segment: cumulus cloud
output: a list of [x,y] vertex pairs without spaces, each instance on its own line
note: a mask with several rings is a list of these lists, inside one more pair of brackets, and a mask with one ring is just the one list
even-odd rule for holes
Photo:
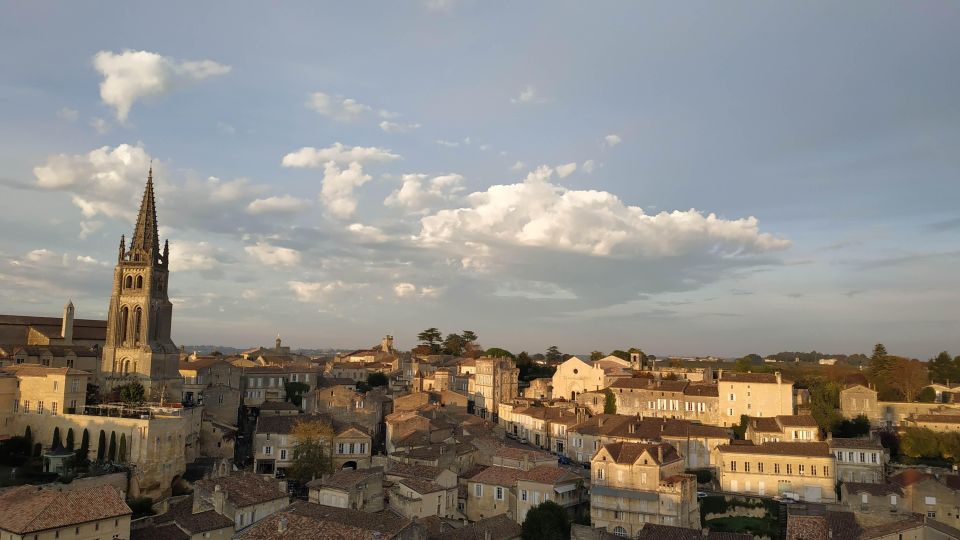
[[510,168],[510,170],[514,171],[518,171],[523,170],[526,166],[524,162],[520,161],[516,161]]
[[341,168],[333,161],[328,161],[325,166],[320,198],[332,216],[343,219],[351,217],[355,213],[357,206],[357,202],[354,191],[361,186],[371,180],[371,176],[364,173],[361,165],[357,162],[351,162],[347,168]]
[[408,133],[420,128],[422,126],[417,123],[409,123],[403,124],[385,120],[380,122],[379,126],[382,131],[389,133]]
[[531,85],[526,85],[521,91],[518,96],[510,99],[510,102],[514,104],[520,104],[539,103],[545,101],[540,97],[539,97],[535,88]]
[[595,170],[595,161],[591,159],[586,161],[582,164],[581,168],[585,173],[590,174]]
[[340,121],[350,121],[373,111],[372,107],[360,103],[353,99],[337,95],[331,95],[321,92],[315,92],[310,95],[307,105],[309,108],[322,115],[330,117]]
[[604,137],[604,142],[607,146],[612,147],[619,145],[622,141],[621,137],[616,134],[609,134]]
[[376,147],[347,146],[337,142],[329,147],[323,148],[305,147],[285,155],[282,160],[282,167],[303,168],[317,168],[329,162],[333,162],[338,164],[376,162],[387,162],[401,159],[400,155],[392,153],[390,150]]
[[561,165],[558,165],[555,170],[559,178],[564,178],[576,171],[577,167],[577,163],[573,162]]
[[463,190],[462,182],[464,178],[458,174],[452,174],[437,176],[428,179],[426,174],[407,174],[402,177],[402,186],[394,191],[385,199],[384,204],[390,207],[403,208],[410,211],[424,211],[435,205],[451,199],[454,194]]
[[220,250],[208,242],[195,242],[184,240],[177,240],[171,245],[170,258],[170,269],[175,272],[200,271],[209,271],[215,269],[220,263]]
[[460,146],[460,143],[456,141],[452,141],[441,139],[439,139],[435,142],[440,145],[451,148]]
[[95,118],[91,118],[89,123],[91,127],[95,130],[98,135],[104,135],[110,132],[111,126],[109,122],[102,118],[98,117],[93,117]]
[[442,292],[443,288],[439,287],[427,286],[419,287],[412,283],[406,282],[399,282],[394,284],[393,289],[394,295],[398,298],[411,298],[415,297],[426,298],[433,298],[439,296]]
[[266,198],[258,198],[248,204],[247,208],[247,212],[254,215],[265,214],[288,214],[302,211],[308,207],[309,201],[288,195],[283,196],[273,196]]
[[759,231],[757,220],[752,217],[730,220],[693,210],[647,215],[641,207],[625,205],[616,195],[602,191],[571,190],[550,182],[553,170],[541,166],[522,183],[506,185],[494,185],[484,192],[473,193],[467,197],[469,207],[443,210],[422,218],[419,240],[426,245],[456,246],[472,240],[489,246],[501,244],[563,251],[603,257],[651,259],[676,256],[695,251],[710,253],[718,257],[729,257],[786,249],[790,242]]
[[276,267],[291,266],[298,265],[301,261],[301,254],[298,250],[271,245],[265,242],[258,242],[254,245],[244,247],[245,252],[260,263],[269,266]]
[[79,113],[77,110],[67,107],[63,107],[58,111],[57,116],[62,120],[72,123],[77,121],[79,117]]
[[356,290],[367,286],[361,283],[349,283],[339,280],[332,280],[330,281],[288,281],[287,284],[289,289],[293,292],[296,299],[301,302],[308,303],[313,303],[323,301],[329,301],[332,295],[343,292]]
[[382,230],[376,227],[366,225],[359,223],[353,223],[348,226],[347,229],[353,236],[362,242],[371,243],[381,243],[386,241],[387,237]]
[[81,229],[79,235],[79,239],[85,239],[99,231],[103,226],[103,222],[95,220],[85,220],[80,223]]
[[232,67],[209,60],[191,61],[179,61],[153,52],[126,50],[120,53],[114,53],[110,51],[100,51],[93,58],[94,67],[104,77],[99,89],[102,101],[116,110],[117,119],[121,122],[125,122],[134,103],[140,99],[161,96],[182,85],[229,73]]

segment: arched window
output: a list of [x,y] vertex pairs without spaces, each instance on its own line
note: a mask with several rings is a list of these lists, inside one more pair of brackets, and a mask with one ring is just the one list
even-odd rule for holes
[[129,312],[128,308],[125,306],[121,308],[119,325],[119,329],[120,340],[121,344],[127,342],[127,332],[128,326]]
[[618,526],[612,531],[614,535],[621,537],[627,537],[627,531],[622,527]]
[[134,325],[134,339],[135,345],[139,345],[141,338],[142,316],[142,308],[138,306],[135,310]]
[[143,287],[143,276],[137,276],[136,281],[136,288],[138,289],[142,289]]
[[123,373],[126,374],[129,372],[130,363],[129,359],[123,361]]
[[127,275],[129,276],[126,276],[125,284],[125,288],[129,289],[133,287],[133,278],[131,275]]

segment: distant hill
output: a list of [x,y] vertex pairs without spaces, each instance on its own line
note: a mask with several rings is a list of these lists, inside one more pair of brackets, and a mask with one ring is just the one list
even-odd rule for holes
[[[188,352],[196,352],[202,355],[218,351],[228,356],[239,354],[240,352],[254,348],[254,347],[237,348],[228,346],[218,345],[183,345],[184,350]],[[291,348],[292,352],[309,356],[318,356],[333,355],[339,352],[349,352],[353,350],[325,348],[303,348],[305,349]]]

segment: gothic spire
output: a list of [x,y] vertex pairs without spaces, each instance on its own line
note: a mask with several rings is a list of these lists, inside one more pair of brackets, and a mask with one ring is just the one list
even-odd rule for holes
[[152,165],[151,165],[134,232],[130,247],[131,252],[140,252],[145,255],[149,254],[150,259],[145,259],[144,262],[156,262],[159,248],[159,242],[152,173]]

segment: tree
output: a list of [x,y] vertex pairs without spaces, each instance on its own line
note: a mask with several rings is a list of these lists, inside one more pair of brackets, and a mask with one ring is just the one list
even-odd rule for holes
[[590,359],[591,361],[595,361],[599,360],[604,357],[604,356],[603,352],[599,351],[592,351],[590,355]]
[[128,405],[139,405],[143,403],[145,399],[145,390],[141,383],[137,382],[132,382],[118,388],[118,397],[121,402]]
[[932,403],[936,401],[936,394],[935,390],[931,386],[927,386],[920,391],[917,396],[917,401],[924,403]]
[[464,330],[461,335],[461,336],[466,343],[471,343],[476,342],[478,338],[477,334],[470,330]]
[[[529,355],[526,351],[522,351],[516,358],[516,363],[517,367],[529,366],[532,361]],[[487,352],[489,356],[489,349]]]
[[287,382],[284,384],[285,394],[285,401],[293,403],[298,407],[301,407],[303,395],[310,391],[310,387],[308,384],[301,382]]
[[891,357],[892,359],[889,368],[890,378],[888,382],[889,386],[900,393],[906,401],[911,402],[915,400],[920,390],[928,384],[928,379],[926,369],[924,365],[916,359],[910,360],[900,357]]
[[84,429],[81,439],[81,443],[79,448],[76,453],[79,462],[84,463],[88,462],[89,454],[89,448],[90,440],[89,431],[86,429]]
[[74,432],[72,428],[69,428],[67,433],[66,440],[65,448],[70,451],[74,451],[75,449]]
[[553,501],[545,501],[529,510],[522,525],[522,539],[527,540],[567,540],[570,536],[570,523],[565,509]]
[[870,423],[868,418],[862,414],[852,420],[844,419],[835,425],[832,431],[833,436],[843,438],[856,438],[870,433]]
[[292,427],[291,434],[295,440],[293,462],[288,472],[291,477],[302,482],[306,482],[331,472],[333,468],[332,457],[334,430],[329,423],[318,421],[300,421]]
[[437,328],[433,327],[420,332],[417,337],[423,344],[429,346],[434,353],[439,352],[439,343],[442,339],[442,334]]
[[934,358],[929,361],[929,373],[931,381],[941,383],[955,382],[960,382],[960,363],[953,359],[947,351],[942,351]]
[[559,350],[557,346],[553,345],[548,348],[546,353],[545,358],[548,362],[557,362],[562,359],[562,355]]
[[51,449],[57,450],[63,447],[61,437],[60,431],[59,427],[55,427],[52,441],[51,445]]
[[[494,347],[486,350],[484,355],[490,357],[508,357],[512,359],[516,357],[509,351],[501,348]],[[518,358],[516,361],[519,366],[520,361]],[[527,357],[527,361],[529,364],[529,357]],[[525,352],[520,355],[526,355]]]
[[604,414],[617,414],[617,407],[616,398],[613,392],[609,387],[604,390],[605,397],[604,410]]
[[106,455],[106,437],[105,432],[101,429],[99,437],[97,453],[97,461],[103,461]]
[[733,431],[736,439],[743,440],[745,437],[745,433],[749,423],[749,417],[746,415],[741,415],[740,422],[738,426],[734,426]]
[[626,351],[617,349],[611,352],[610,355],[621,359],[625,361],[630,361],[630,353]]
[[[86,388],[86,403],[88,406],[93,405],[97,405],[101,403],[101,399],[99,390],[99,386],[92,384],[87,383]],[[75,412],[81,412],[80,410]]]
[[447,335],[446,339],[443,342],[443,349],[444,353],[456,356],[461,356],[467,342],[458,334],[452,333]]
[[366,383],[372,388],[375,387],[380,387],[389,385],[389,379],[387,375],[381,372],[373,372],[368,375]]
[[115,432],[111,432],[109,444],[107,457],[108,461],[112,462],[116,461],[117,443],[116,434]]
[[830,433],[835,431],[836,427],[843,419],[839,411],[839,401],[840,385],[833,381],[828,381],[818,377],[809,388],[811,402],[810,407],[811,414],[824,432]]

